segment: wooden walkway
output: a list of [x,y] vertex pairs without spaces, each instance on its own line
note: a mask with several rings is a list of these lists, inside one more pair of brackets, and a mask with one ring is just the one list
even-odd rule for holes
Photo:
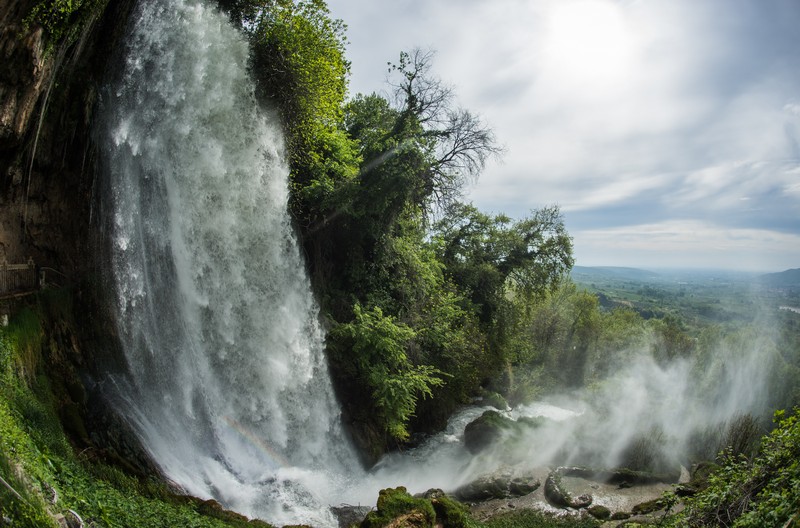
[[4,260],[0,265],[0,298],[5,297],[15,296],[32,292],[39,288],[39,273],[37,267],[32,258],[29,258],[27,263],[23,264],[10,264]]

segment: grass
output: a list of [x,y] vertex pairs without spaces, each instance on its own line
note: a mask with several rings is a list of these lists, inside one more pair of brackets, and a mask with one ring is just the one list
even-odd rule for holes
[[[48,349],[58,346],[57,340],[48,339],[49,329],[53,321],[45,322],[54,315],[51,299],[40,297],[37,301],[19,310],[7,328],[0,328],[0,479],[0,525],[27,528],[55,527],[54,515],[72,510],[78,513],[86,523],[107,528],[149,527],[158,528],[178,527],[207,528],[270,526],[260,521],[248,522],[241,517],[219,508],[211,508],[201,500],[175,495],[160,480],[133,477],[119,468],[82,456],[73,448],[59,420],[53,387],[58,380],[49,378],[50,371],[60,374],[58,369],[48,367],[46,357],[59,356],[59,351]],[[56,490],[57,500],[51,503],[51,490]],[[54,324],[67,325],[62,318]]]
[[595,528],[599,527],[601,523],[592,518],[577,518],[572,516],[558,517],[541,512],[530,510],[517,510],[497,516],[485,522],[486,528]]

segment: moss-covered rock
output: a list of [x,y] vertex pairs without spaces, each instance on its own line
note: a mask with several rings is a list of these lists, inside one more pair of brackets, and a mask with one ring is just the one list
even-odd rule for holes
[[432,489],[418,496],[411,496],[404,487],[392,488],[380,491],[376,510],[369,513],[360,525],[361,528],[467,528],[476,525],[465,506],[447,495],[441,489]]
[[515,428],[515,422],[496,411],[490,410],[485,412],[479,417],[471,422],[465,427],[464,434],[464,442],[465,446],[471,453],[476,454],[482,451],[502,438]]
[[677,482],[680,476],[679,471],[668,473],[657,473],[642,471],[636,471],[626,468],[606,469],[602,469],[574,466],[569,467],[559,467],[559,473],[563,476],[577,477],[600,482],[619,485],[622,488],[638,485],[657,483],[673,483]]
[[500,393],[487,391],[482,397],[482,401],[481,402],[483,405],[492,406],[500,410],[509,410],[510,407],[507,401]]
[[664,509],[666,505],[663,499],[656,499],[648,501],[635,505],[632,509],[632,513],[635,515],[645,515]]
[[607,520],[611,518],[611,511],[607,507],[600,505],[595,505],[587,508],[588,513],[598,520]]
[[470,517],[467,508],[462,504],[443,494],[431,499],[431,502],[436,513],[437,523],[447,528],[467,528],[470,524]]
[[433,528],[436,518],[436,513],[430,500],[422,498],[416,498],[410,495],[405,487],[383,489],[379,493],[376,510],[369,513],[361,523],[360,528],[374,528],[397,527],[403,526],[425,528]]

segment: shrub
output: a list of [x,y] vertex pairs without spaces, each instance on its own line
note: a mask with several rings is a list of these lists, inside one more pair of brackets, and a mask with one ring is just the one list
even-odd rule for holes
[[790,520],[797,518],[800,501],[800,424],[797,408],[792,416],[786,417],[782,410],[775,414],[777,428],[762,438],[759,454],[751,460],[740,454],[736,454],[730,449],[726,450],[721,457],[719,469],[709,476],[707,488],[686,501],[686,509],[672,520],[673,524],[681,526],[738,526],[742,527],[789,526]]

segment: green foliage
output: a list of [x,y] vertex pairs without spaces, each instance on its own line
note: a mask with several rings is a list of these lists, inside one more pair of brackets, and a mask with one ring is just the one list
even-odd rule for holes
[[382,528],[402,516],[414,516],[414,521],[404,525],[433,528],[436,518],[436,514],[430,500],[419,498],[415,498],[408,494],[406,488],[402,486],[394,489],[388,488],[380,491],[376,510],[369,513],[361,524],[361,528]]
[[353,354],[357,375],[371,390],[372,401],[385,431],[394,438],[404,440],[408,438],[407,424],[414,412],[418,398],[432,397],[431,388],[444,383],[440,376],[442,372],[429,365],[412,365],[405,352],[406,344],[415,337],[415,332],[403,323],[397,324],[392,316],[384,316],[380,308],[376,307],[366,311],[358,303],[354,307],[354,320],[334,329],[333,336],[347,339]]
[[377,503],[377,509],[369,513],[361,524],[360,528],[382,528],[386,526],[413,526],[419,528],[438,526],[444,528],[483,528],[482,524],[473,519],[465,506],[447,496],[440,490],[431,490],[422,497],[413,497],[407,492],[406,487],[402,487],[384,489],[380,491]]
[[512,285],[515,293],[531,297],[540,296],[558,284],[561,278],[572,266],[572,245],[557,207],[550,207],[533,212],[531,217],[515,221],[504,215],[490,216],[479,212],[474,206],[455,202],[448,208],[443,217],[434,227],[433,234],[437,252],[452,280],[467,294],[477,309],[483,323],[488,324],[494,321],[506,299],[507,286]]
[[344,57],[346,27],[341,20],[331,19],[325,2],[321,0],[264,0],[260,2],[238,1],[222,2],[234,19],[241,21],[250,35],[253,49],[252,67],[260,95],[277,106],[287,139],[288,153],[298,211],[305,215],[311,207],[324,207],[324,201],[337,183],[350,179],[356,174],[358,161],[354,144],[348,140],[340,127],[350,65]]
[[730,452],[724,453],[718,469],[708,477],[708,487],[693,497],[686,499],[686,509],[670,521],[676,526],[708,527],[715,526],[755,527],[770,526],[790,526],[790,518],[796,521],[800,507],[800,423],[797,409],[793,415],[787,416],[782,412],[776,412],[777,428],[762,439],[760,453],[752,460],[742,455],[735,455]]
[[57,43],[62,42],[66,45],[73,43],[77,39],[88,23],[100,14],[107,4],[107,0],[40,0],[32,9],[23,21],[26,27],[37,25],[42,26],[46,32],[48,37],[47,49],[52,49]]
[[651,319],[649,323],[652,329],[656,339],[653,345],[653,354],[655,358],[665,364],[679,358],[687,358],[691,355],[695,348],[695,340],[688,336],[685,332],[685,326],[679,318],[671,315],[668,315],[661,319]]
[[44,340],[44,331],[38,316],[31,308],[26,307],[15,314],[10,323],[6,333],[9,350],[15,350],[13,367],[19,377],[30,383],[34,378],[38,365],[38,361]]
[[[240,518],[225,520],[199,513],[197,504],[191,500],[173,495],[163,483],[135,478],[116,467],[106,465],[94,456],[88,458],[75,453],[62,429],[57,412],[49,375],[64,375],[48,364],[41,345],[52,330],[53,321],[48,321],[41,312],[45,308],[53,315],[57,315],[63,300],[55,296],[21,310],[7,328],[0,329],[0,475],[5,483],[0,482],[0,519],[10,518],[11,525],[26,528],[56,527],[53,514],[74,510],[90,525],[112,528],[126,528],[130,526],[216,528],[254,526]],[[45,489],[57,489],[58,501],[52,505],[44,499]],[[22,364],[34,365],[34,370],[18,368]],[[50,340],[51,354],[58,343]]]
[[520,509],[492,517],[484,523],[487,528],[597,528],[601,523],[590,517],[556,516],[543,512],[527,509]]
[[409,359],[415,364],[428,364],[447,374],[444,384],[433,389],[435,402],[421,404],[427,417],[435,422],[442,418],[431,414],[449,415],[456,405],[464,403],[476,392],[487,372],[497,371],[497,367],[485,350],[485,337],[481,334],[474,314],[464,308],[465,300],[445,277],[442,264],[418,231],[406,230],[402,236],[388,238],[380,247],[379,262],[374,271],[371,301],[397,314],[400,320],[415,330],[416,335],[407,348]]

